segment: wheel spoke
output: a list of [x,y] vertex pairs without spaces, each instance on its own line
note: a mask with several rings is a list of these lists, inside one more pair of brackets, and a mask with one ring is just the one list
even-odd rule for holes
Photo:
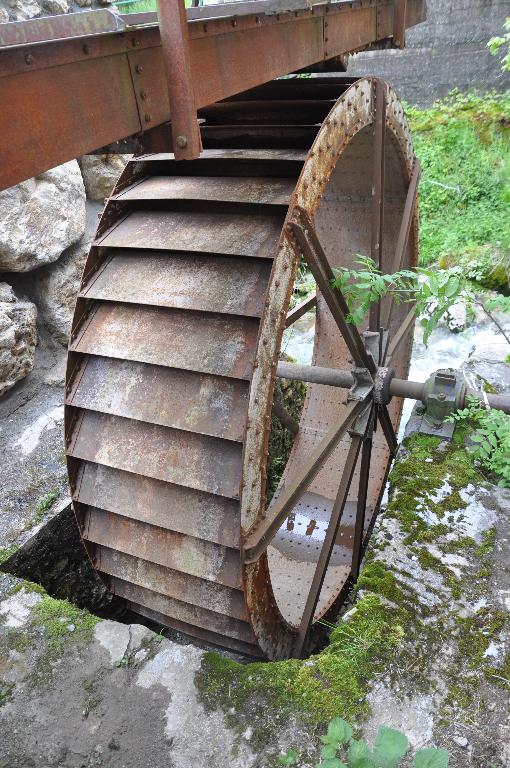
[[[386,89],[382,80],[376,79],[375,86],[374,148],[373,186],[372,193],[371,230],[371,257],[381,272],[383,267],[382,258],[384,215],[385,155]],[[380,326],[380,301],[370,307],[369,329],[376,332]]]
[[272,410],[273,414],[278,418],[282,425],[290,431],[292,435],[296,436],[299,431],[299,423],[296,421],[282,404],[276,400],[273,403]]
[[315,232],[313,225],[307,212],[300,208],[296,208],[296,215],[299,219],[289,222],[289,227],[310,268],[318,287],[322,294],[353,358],[356,365],[367,368],[374,373],[375,365],[367,354],[361,337],[356,327],[348,323],[346,318],[349,313],[349,309],[343,295],[338,289],[334,289],[331,284],[334,279],[334,274]]
[[[363,443],[362,448],[358,494],[353,549],[351,572],[351,578],[355,581],[359,574],[363,544],[366,513],[366,505],[367,501],[371,459],[372,446],[373,442],[371,436],[367,436]],[[373,410],[370,417],[373,418]]]
[[415,316],[415,311],[413,307],[406,316],[394,338],[392,340],[388,347],[384,362],[385,365],[388,366],[392,358],[397,352],[400,346],[414,328]]
[[286,518],[305,489],[313,479],[325,461],[356,418],[367,407],[366,400],[348,402],[341,420],[331,428],[309,457],[307,461],[298,467],[293,480],[289,485],[284,487],[282,492],[270,509],[270,517],[265,518],[247,538],[244,546],[245,562],[254,562],[266,548]]
[[285,327],[287,328],[297,321],[302,316],[316,305],[316,293],[315,291],[303,301],[295,306],[292,310],[288,312],[286,319]]
[[[417,157],[414,162],[410,180],[396,247],[393,258],[390,270],[391,275],[403,268],[404,259],[407,248],[412,221],[416,203],[418,187],[421,171],[421,167]],[[394,304],[394,298],[392,295],[387,305],[387,311],[383,312],[382,323],[385,328],[389,328]]]
[[390,450],[392,455],[397,451],[398,443],[395,433],[389,414],[386,404],[377,407],[377,415]]
[[322,547],[312,581],[299,629],[293,655],[297,658],[301,656],[314,615],[329,563],[352,480],[353,475],[363,438],[357,435],[352,438],[341,480]]

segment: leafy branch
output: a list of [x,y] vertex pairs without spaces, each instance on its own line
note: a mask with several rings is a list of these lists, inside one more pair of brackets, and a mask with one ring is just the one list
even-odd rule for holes
[[[408,739],[402,732],[380,725],[373,749],[365,741],[353,739],[353,730],[348,723],[339,716],[330,721],[326,734],[321,737],[322,745],[322,760],[315,768],[397,768],[409,749]],[[417,750],[411,764],[412,768],[448,768],[448,754],[446,750],[430,748]],[[279,764],[289,766],[298,765],[298,753],[294,750],[289,750],[286,754],[280,755],[278,759]]]
[[487,45],[492,55],[498,55],[501,50],[505,51],[501,64],[502,71],[510,71],[510,17],[507,17],[504,23],[504,29],[505,31],[502,36],[497,36],[490,39],[487,44]]
[[463,304],[473,312],[474,306],[479,306],[510,345],[510,337],[495,315],[497,311],[510,312],[510,298],[502,295],[486,296],[474,291],[471,281],[479,279],[479,269],[475,266],[468,269],[462,266],[455,266],[448,269],[430,269],[420,268],[414,271],[402,270],[392,274],[383,274],[372,259],[357,255],[355,268],[343,268],[335,270],[335,278],[332,284],[342,292],[347,302],[350,311],[348,322],[358,326],[363,320],[373,304],[379,302],[385,296],[390,296],[396,304],[406,302],[414,305],[416,314],[422,316],[421,322],[424,327],[423,342],[427,345],[431,334],[443,316],[456,304]]

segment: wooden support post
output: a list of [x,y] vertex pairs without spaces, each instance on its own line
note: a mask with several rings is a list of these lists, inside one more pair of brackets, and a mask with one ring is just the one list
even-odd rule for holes
[[406,17],[406,10],[407,0],[394,0],[393,40],[393,44],[395,48],[405,48]]
[[168,89],[174,153],[176,159],[195,159],[199,157],[202,148],[193,87],[188,23],[184,4],[184,0],[157,0],[163,57]]

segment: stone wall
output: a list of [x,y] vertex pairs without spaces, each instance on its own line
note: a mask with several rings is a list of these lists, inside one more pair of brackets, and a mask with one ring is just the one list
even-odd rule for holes
[[486,46],[488,39],[502,33],[504,19],[510,15],[510,0],[428,0],[428,17],[426,22],[407,32],[406,49],[402,51],[392,50],[360,54],[352,57],[349,66],[349,74],[375,74],[384,78],[394,86],[400,96],[412,104],[427,105],[456,88],[462,91],[495,89],[504,90],[510,87],[510,76],[501,72],[500,59],[491,55]]

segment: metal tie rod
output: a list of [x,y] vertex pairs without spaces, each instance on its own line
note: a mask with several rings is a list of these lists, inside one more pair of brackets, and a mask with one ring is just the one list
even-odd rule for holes
[[[351,372],[329,368],[283,362],[279,362],[277,369],[277,377],[286,379],[326,385],[349,389],[355,386],[357,382],[355,377]],[[379,368],[378,370],[381,374],[381,386],[378,387],[377,377],[374,391],[375,397],[383,403],[390,401],[392,397],[402,397],[425,402],[427,394],[426,383],[418,382],[396,378],[392,368]],[[483,404],[510,414],[510,396],[487,394],[464,386],[458,406],[461,408],[465,406],[468,396],[475,397]]]

